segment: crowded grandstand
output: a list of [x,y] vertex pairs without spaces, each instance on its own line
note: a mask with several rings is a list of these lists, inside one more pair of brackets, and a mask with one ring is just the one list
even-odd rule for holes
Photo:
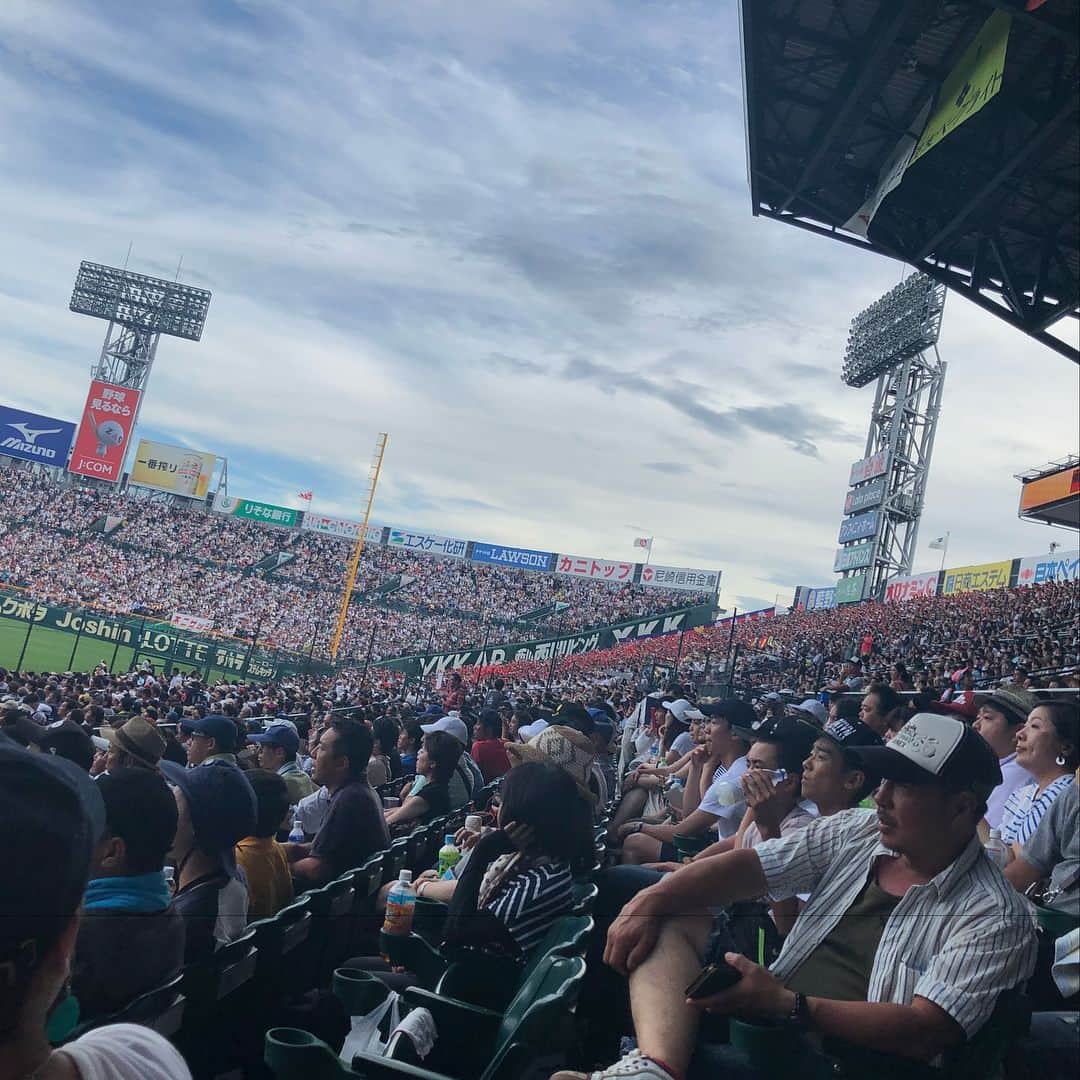
[[[737,93],[722,55],[683,56],[693,39],[713,47],[714,4],[662,6],[641,35],[634,5],[356,5],[363,34],[334,21],[355,5],[223,5],[193,21],[180,4],[183,33],[225,71],[247,54],[283,85],[220,95],[238,110],[250,96],[260,121],[329,133],[307,150],[287,242],[309,254],[303,347],[237,334],[223,354],[280,397],[335,390],[315,325],[325,319],[323,274],[342,278],[349,294],[341,357],[384,344],[352,309],[370,308],[401,336],[381,357],[340,377],[372,389],[387,369],[424,350],[410,323],[431,321],[441,364],[482,353],[485,375],[549,381],[523,346],[534,331],[508,297],[553,280],[590,319],[611,300],[611,282],[640,272],[651,287],[573,337],[566,306],[538,309],[537,356],[565,361],[560,396],[596,378],[607,422],[633,429],[635,453],[657,443],[675,461],[619,462],[661,476],[666,490],[635,491],[628,515],[667,518],[674,550],[694,567],[652,562],[653,536],[635,538],[633,559],[567,554],[568,536],[614,536],[606,476],[579,487],[575,509],[595,533],[570,524],[547,498],[563,480],[555,457],[539,459],[573,425],[519,392],[543,420],[483,447],[486,467],[517,443],[536,457],[519,469],[509,455],[498,465],[529,497],[532,519],[471,497],[424,500],[396,473],[393,506],[415,508],[424,526],[380,524],[379,483],[388,436],[380,434],[362,520],[231,496],[225,455],[191,450],[214,425],[198,425],[181,405],[227,421],[234,484],[257,480],[282,500],[293,482],[270,474],[287,453],[351,486],[357,467],[330,445],[297,453],[276,411],[265,428],[223,364],[223,383],[177,397],[167,422],[140,413],[161,336],[198,342],[223,269],[155,276],[82,260],[70,311],[109,323],[79,422],[28,410],[71,406],[10,371],[0,405],[0,1080],[1060,1080],[1080,1067],[1080,459],[1074,453],[1018,474],[1023,555],[976,534],[998,506],[980,497],[977,439],[1053,453],[1038,416],[1019,415],[1035,370],[997,383],[1000,415],[981,408],[970,356],[963,480],[944,497],[973,522],[954,538],[963,558],[995,561],[952,565],[949,534],[920,536],[946,364],[937,349],[947,291],[965,296],[978,317],[1080,361],[1070,320],[1080,317],[1076,221],[1078,0],[743,0],[737,6],[750,209],[765,228],[900,261],[902,278],[852,320],[842,378],[850,389],[876,386],[863,455],[850,468],[838,533],[789,489],[829,465],[816,440],[853,444],[853,429],[818,404],[834,392],[807,344],[822,327],[779,315],[785,291],[805,290],[816,306],[833,284],[791,247],[798,278],[769,280],[734,232],[708,240],[710,143],[688,120],[690,101]],[[167,131],[171,154],[225,121],[184,77],[178,48],[155,69],[137,139],[117,125],[111,181],[134,203],[138,189],[161,219],[166,197],[189,230],[185,201],[158,184],[143,137]],[[142,10],[124,10],[114,39],[76,5],[66,13],[85,48],[110,59],[106,80],[50,52],[35,9],[4,57],[77,89],[80,109],[147,59],[136,31]],[[558,40],[559,65],[515,93],[472,64],[490,33]],[[709,535],[692,497],[675,489],[697,471],[769,569],[700,566],[732,538]],[[663,320],[662,347],[618,369],[587,348],[641,306]],[[684,192],[667,175],[676,141],[636,142],[630,119],[671,97],[694,160]],[[475,172],[463,127],[480,125],[458,83],[495,105],[498,165]],[[385,76],[395,105],[419,103],[424,150],[397,154],[394,109],[378,107]],[[261,188],[283,183],[291,152],[263,160],[247,122],[233,139]],[[732,432],[777,439],[799,458],[770,477]],[[619,157],[606,172],[588,129],[571,128],[583,101],[598,109]],[[446,179],[490,189],[500,207],[489,236]],[[358,102],[357,112],[308,111],[292,73]],[[451,440],[467,473],[474,450],[467,415],[503,422],[493,395],[480,414],[452,413]],[[421,440],[445,421],[402,394],[403,439]],[[742,325],[766,324],[785,357],[757,370]],[[680,334],[707,333],[710,386],[693,384]],[[719,246],[747,294],[716,290],[705,247]],[[492,289],[485,336],[461,331],[473,290]],[[200,214],[243,190],[208,168]],[[395,17],[432,31],[427,55],[391,30]],[[429,377],[437,395],[483,397],[488,388]],[[696,461],[685,424],[707,428],[714,461]],[[634,212],[614,219],[617,243],[599,223],[607,200],[623,199]],[[436,217],[397,220],[391,205],[432,203]],[[22,285],[0,286],[0,302],[27,319]],[[438,246],[467,288],[443,293]],[[328,240],[332,203],[363,204]],[[92,212],[60,216],[66,251]],[[383,423],[325,407],[326,427]],[[404,280],[422,296],[421,319],[397,304]],[[528,547],[465,538],[472,522]],[[559,213],[584,238],[586,259],[559,233]],[[587,10],[588,34],[563,26],[564,8]],[[991,377],[997,341],[986,335],[975,351]],[[535,215],[544,243],[530,249],[517,234]],[[172,49],[169,15],[152,11],[153,32]],[[633,93],[621,103],[606,83],[618,67]],[[333,51],[311,58],[304,34],[331,39]],[[649,411],[623,413],[629,392],[641,392]],[[740,518],[740,506],[768,505],[771,517]],[[283,69],[258,48],[283,41]]]

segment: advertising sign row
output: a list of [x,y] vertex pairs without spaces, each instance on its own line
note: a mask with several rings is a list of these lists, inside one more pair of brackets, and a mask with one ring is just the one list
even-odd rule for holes
[[75,424],[39,414],[0,405],[0,454],[62,468],[66,465],[75,430]]
[[[304,512],[300,527],[303,530],[313,531],[355,541],[359,534],[361,523],[350,519],[338,518],[308,512]],[[365,543],[382,543],[383,527],[369,524],[365,534]]]
[[552,569],[556,574],[592,580],[605,580],[622,583],[632,582],[636,566],[634,562],[618,562],[564,554],[558,554]]
[[241,518],[289,528],[296,527],[301,512],[293,509],[260,502],[219,495],[214,500],[213,508],[217,512]]
[[132,648],[139,654],[157,657],[167,662],[215,668],[239,677],[262,679],[278,678],[288,673],[300,670],[305,664],[304,658],[198,636],[164,623],[157,623],[131,616],[115,616],[51,606],[14,594],[0,594],[0,618],[60,631],[80,637]]
[[849,487],[885,474],[888,470],[888,450],[883,450],[855,462],[851,467],[849,477]]
[[1017,576],[1017,585],[1034,585],[1052,582],[1080,581],[1080,549],[1071,551],[1020,558]]
[[939,571],[932,571],[921,574],[897,578],[887,583],[884,598],[886,603],[902,602],[919,597],[936,596],[939,578]]
[[796,611],[811,611],[835,608],[836,604],[836,587],[815,588],[800,586],[796,589],[793,606]]
[[130,473],[129,482],[140,486],[168,492],[195,499],[205,499],[209,485],[217,460],[216,455],[195,451],[186,448],[140,439]]
[[646,587],[664,588],[685,591],[718,592],[721,571],[699,570],[649,564],[642,567],[640,584]]
[[390,528],[386,546],[412,551],[463,559],[466,555],[469,541],[462,539]]
[[851,514],[880,504],[884,499],[886,491],[887,478],[881,477],[860,487],[852,489],[845,498],[844,509],[844,514]]
[[866,574],[858,574],[839,579],[835,588],[835,598],[837,605],[862,601],[866,578]]
[[574,635],[491,646],[484,648],[397,658],[372,665],[416,675],[425,676],[464,667],[483,666],[526,660],[549,660],[611,647],[624,642],[649,638],[711,624],[714,608],[710,605],[700,605],[655,617],[644,617]]
[[869,567],[872,561],[874,549],[874,544],[862,544],[838,549],[834,558],[833,571],[839,571]]
[[841,525],[838,538],[840,543],[845,543],[870,538],[877,532],[878,516],[876,510],[857,515],[845,519]]
[[554,553],[473,541],[470,557],[472,561],[540,571],[550,571]]
[[949,595],[971,591],[980,591],[1022,585],[1034,585],[1055,582],[1080,581],[1080,550],[1073,550],[960,567],[896,578],[887,583],[884,598],[886,602],[901,602],[920,596]]
[[92,379],[68,468],[71,473],[116,483],[120,480],[127,447],[138,410],[141,392]]
[[979,591],[1008,587],[1009,583],[1012,560],[1003,561],[946,569],[941,587],[941,595],[951,595],[964,592]]

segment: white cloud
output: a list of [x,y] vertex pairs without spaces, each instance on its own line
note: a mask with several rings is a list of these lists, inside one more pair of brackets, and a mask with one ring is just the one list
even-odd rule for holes
[[[850,317],[897,281],[899,266],[751,216],[745,174],[734,5],[571,2],[259,3],[108,8],[72,2],[0,6],[0,138],[6,262],[0,273],[0,371],[11,402],[76,417],[104,328],[65,310],[79,259],[119,263],[133,241],[133,269],[170,275],[181,253],[187,279],[215,290],[203,342],[164,341],[143,414],[144,431],[229,455],[233,491],[278,502],[313,486],[320,510],[356,514],[375,433],[392,433],[376,517],[528,546],[629,557],[635,520],[656,533],[655,560],[723,567],[726,595],[771,601],[779,586],[828,583],[849,463],[860,455],[872,394],[844,388],[838,374]],[[1075,448],[1076,369],[963,300],[949,299],[941,344],[950,369],[922,535],[952,531],[951,561],[975,561],[1040,549],[1045,534],[1016,520],[1015,472]]]

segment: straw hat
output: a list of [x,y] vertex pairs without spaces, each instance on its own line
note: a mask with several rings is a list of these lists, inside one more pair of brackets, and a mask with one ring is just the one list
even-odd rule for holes
[[582,797],[590,802],[596,802],[596,795],[589,789],[588,782],[591,765],[595,757],[595,751],[590,739],[574,729],[558,725],[548,727],[526,744],[506,744],[505,749],[512,767],[527,762],[551,762],[568,772],[575,782]]

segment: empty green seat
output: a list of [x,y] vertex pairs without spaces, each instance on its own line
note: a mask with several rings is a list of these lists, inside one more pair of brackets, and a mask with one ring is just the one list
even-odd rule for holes
[[400,1046],[391,1045],[389,1058],[355,1055],[350,1068],[339,1061],[331,1048],[306,1032],[281,1028],[271,1029],[265,1034],[264,1061],[279,1080],[338,1080],[345,1077],[363,1077],[369,1080],[409,1077],[419,1080],[517,1080],[534,1060],[560,1050],[570,1028],[568,1023],[586,967],[582,958],[547,957],[530,975],[503,1015],[414,988],[404,992],[405,1006],[427,1008],[433,1014],[439,1035],[435,1047],[422,1068],[392,1058]]

